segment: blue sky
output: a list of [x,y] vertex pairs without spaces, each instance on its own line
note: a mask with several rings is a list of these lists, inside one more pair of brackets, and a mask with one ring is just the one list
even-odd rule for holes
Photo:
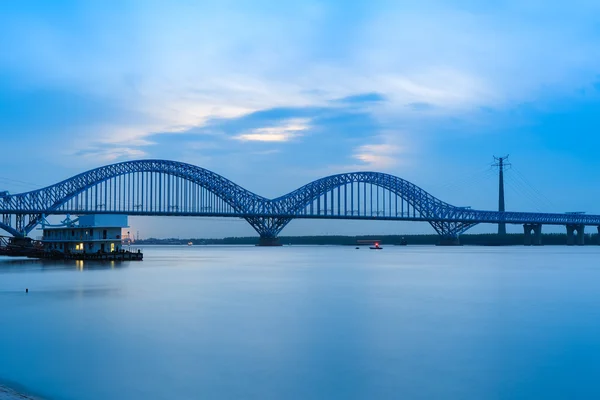
[[[0,188],[18,192],[53,183],[92,167],[127,159],[160,158],[179,160],[208,168],[259,194],[275,197],[326,174],[355,170],[373,170],[391,173],[412,181],[442,199],[455,204],[491,209],[497,206],[497,183],[489,167],[493,155],[510,154],[514,169],[507,172],[507,208],[512,210],[581,211],[600,213],[599,167],[600,75],[600,3],[593,1],[554,2],[550,1],[331,1],[327,2],[223,1],[23,1],[1,2],[0,11],[0,134],[2,146]],[[132,227],[145,236],[222,236],[254,233],[244,222],[210,220],[132,219]],[[432,232],[425,224],[293,221],[283,234]]]

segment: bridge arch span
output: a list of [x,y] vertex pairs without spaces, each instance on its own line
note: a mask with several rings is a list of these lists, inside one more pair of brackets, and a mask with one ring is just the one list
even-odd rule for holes
[[[345,216],[369,218],[398,218],[410,220],[427,220],[439,234],[445,236],[455,236],[472,227],[474,223],[453,221],[449,222],[438,222],[439,219],[451,214],[458,208],[435,197],[415,184],[396,176],[384,173],[374,172],[353,172],[333,175],[313,181],[290,193],[273,200],[275,209],[300,217],[304,215],[338,216]],[[349,200],[353,203],[355,198],[358,208],[353,204],[347,204]],[[376,199],[373,198],[373,187],[376,192]],[[374,215],[374,202],[376,211]],[[386,208],[386,197],[388,201]]]
[[[253,193],[225,178],[209,170],[193,165],[180,162],[163,160],[137,160],[112,164],[87,171],[42,189],[0,198],[0,209],[7,211],[18,211],[18,215],[26,216],[29,220],[20,224],[17,219],[17,228],[12,228],[10,224],[0,223],[0,228],[14,235],[16,233],[27,234],[40,222],[44,214],[107,212],[116,212],[145,215],[160,211],[165,215],[178,214],[180,209],[179,199],[171,198],[171,193],[156,193],[156,191],[179,190],[183,192],[189,190],[191,201],[192,190],[205,189],[205,193],[198,191],[198,196],[205,196],[207,190],[223,202],[219,203],[221,213],[243,214],[268,212],[269,200]],[[195,209],[196,214],[214,214],[219,212]],[[190,213],[194,205],[190,204],[184,212]],[[186,181],[195,187],[188,186],[174,179]],[[153,197],[158,202],[150,207]],[[169,205],[172,199],[175,205]],[[144,198],[147,204],[142,204]]]
[[321,196],[338,188],[350,184],[357,183],[361,183],[373,185],[389,190],[407,201],[418,210],[426,213],[436,209],[448,208],[453,206],[438,199],[416,185],[406,180],[390,174],[375,172],[351,172],[324,177],[309,183],[294,191],[273,200],[273,202],[280,204],[280,208],[294,212],[309,204]]

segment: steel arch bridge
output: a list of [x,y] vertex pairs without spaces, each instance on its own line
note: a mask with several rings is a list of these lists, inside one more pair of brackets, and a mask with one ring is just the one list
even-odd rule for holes
[[18,194],[0,193],[0,228],[16,236],[28,235],[47,215],[81,214],[99,214],[103,213],[154,216],[210,216],[243,218],[266,240],[275,239],[279,233],[292,219],[305,218],[411,221],[429,222],[440,236],[453,239],[478,223],[540,224],[582,226],[600,226],[600,215],[505,212],[486,211],[454,206],[438,199],[412,183],[392,175],[375,172],[355,172],[334,175],[319,179],[278,198],[269,199],[256,194],[209,170],[189,164],[165,160],[138,160],[118,163],[96,168],[42,189]]

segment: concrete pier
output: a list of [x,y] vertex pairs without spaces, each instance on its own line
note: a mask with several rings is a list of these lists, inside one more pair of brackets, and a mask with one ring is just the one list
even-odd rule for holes
[[585,226],[581,224],[571,224],[566,226],[567,230],[567,245],[571,246],[576,245],[583,246],[585,243]]
[[530,246],[532,245],[537,246],[542,246],[542,224],[524,224],[524,246]]

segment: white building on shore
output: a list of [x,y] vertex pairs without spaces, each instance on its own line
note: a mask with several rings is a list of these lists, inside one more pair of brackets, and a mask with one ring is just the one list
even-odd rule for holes
[[49,252],[56,251],[64,253],[108,253],[122,251],[123,230],[128,227],[128,217],[125,215],[101,214],[95,214],[93,215],[85,215],[78,218],[77,223],[69,226],[55,227],[43,227],[43,236],[44,250]]

